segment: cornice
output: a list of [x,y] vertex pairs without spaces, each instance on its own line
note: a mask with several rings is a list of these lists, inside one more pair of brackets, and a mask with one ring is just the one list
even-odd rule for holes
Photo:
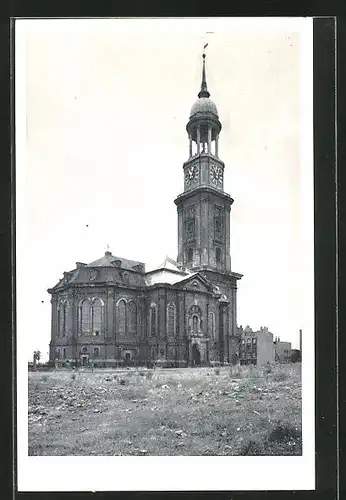
[[204,186],[199,186],[188,191],[182,193],[178,195],[174,202],[178,206],[184,200],[197,194],[205,194],[205,193],[218,196],[231,205],[233,204],[234,200],[229,194],[212,187],[206,185]]

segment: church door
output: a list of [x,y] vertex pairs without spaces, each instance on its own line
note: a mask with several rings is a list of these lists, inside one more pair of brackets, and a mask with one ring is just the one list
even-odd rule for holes
[[200,366],[201,362],[200,356],[200,352],[198,348],[197,344],[193,344],[192,349],[192,357],[193,365],[196,366]]

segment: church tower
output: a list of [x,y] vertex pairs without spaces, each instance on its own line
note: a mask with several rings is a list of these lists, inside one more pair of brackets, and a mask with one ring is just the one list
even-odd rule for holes
[[177,197],[175,201],[178,213],[178,254],[177,261],[182,268],[186,267],[195,271],[203,270],[226,274],[231,273],[230,240],[230,213],[233,200],[223,189],[224,185],[224,173],[225,165],[219,157],[219,136],[222,126],[220,122],[216,105],[210,98],[210,94],[207,87],[205,62],[206,56],[203,52],[202,75],[201,89],[198,94],[198,98],[192,107],[189,120],[186,127],[189,141],[189,156],[183,166],[184,174],[184,192]]

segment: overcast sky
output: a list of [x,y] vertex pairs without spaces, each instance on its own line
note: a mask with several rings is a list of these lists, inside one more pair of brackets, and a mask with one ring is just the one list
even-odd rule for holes
[[218,154],[225,163],[225,190],[235,199],[231,213],[231,244],[232,270],[245,275],[238,283],[238,325],[268,326],[272,333],[298,346],[298,330],[304,327],[305,273],[313,258],[312,252],[303,251],[306,228],[302,223],[302,170],[313,168],[302,161],[302,110],[305,104],[302,91],[302,20],[296,28],[289,21],[272,19],[260,24],[250,20],[180,20],[37,20],[17,22],[18,50],[16,57],[16,85],[23,104],[17,110],[17,276],[17,316],[28,359],[37,348],[46,356],[50,337],[50,296],[46,291],[79,261],[88,263],[102,256],[108,245],[114,255],[150,263],[160,263],[166,254],[175,259],[177,255],[177,213],[173,200],[183,189],[183,163],[188,157],[187,123],[190,109],[200,88],[202,48],[207,41],[207,82],[211,97],[217,105],[222,126]]

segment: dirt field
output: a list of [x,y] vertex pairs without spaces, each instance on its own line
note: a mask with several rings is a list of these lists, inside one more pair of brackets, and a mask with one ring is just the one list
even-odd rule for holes
[[270,372],[266,369],[239,367],[151,370],[103,370],[85,371],[59,370],[47,373],[39,372],[29,373],[29,455],[274,455],[300,455],[302,451],[301,432],[301,365],[297,364],[273,366]]

